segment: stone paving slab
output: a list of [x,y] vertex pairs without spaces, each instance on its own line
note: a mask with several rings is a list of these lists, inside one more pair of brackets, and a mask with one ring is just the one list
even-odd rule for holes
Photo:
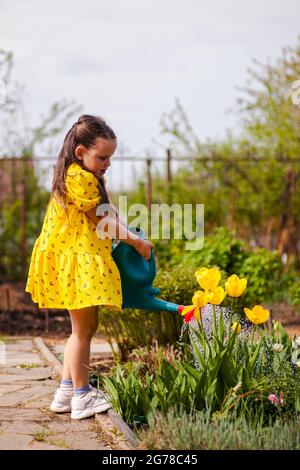
[[24,423],[28,421],[33,422],[49,421],[49,416],[45,413],[41,414],[38,408],[32,409],[29,402],[28,408],[21,407],[23,408],[1,408],[0,413],[1,418],[2,422],[0,422],[0,434],[3,426],[8,427],[10,422],[14,422],[23,421]]
[[[19,382],[24,381],[24,377],[28,378],[28,368],[22,367],[17,367],[18,370],[16,370],[16,367],[7,367],[5,370],[0,368],[2,378],[6,373],[7,379],[11,383]],[[44,367],[35,368],[31,370],[30,379],[33,381],[42,381],[47,379],[51,379],[52,375],[52,367],[48,367],[44,366]]]
[[6,364],[0,364],[0,450],[63,450],[72,449],[95,450],[108,450],[112,449],[109,442],[104,440],[95,423],[94,418],[77,421],[71,420],[69,413],[63,414],[52,413],[48,408],[57,385],[56,381],[52,377],[53,367],[46,361],[36,348],[32,338],[4,339],[6,348]]
[[[110,357],[114,354],[109,343],[103,340],[93,337],[91,343],[91,354],[94,355],[101,355],[101,357]],[[55,355],[58,355],[63,354],[66,340],[62,343],[51,344],[51,349]],[[117,351],[117,345],[118,344],[114,343],[113,344],[114,351]]]

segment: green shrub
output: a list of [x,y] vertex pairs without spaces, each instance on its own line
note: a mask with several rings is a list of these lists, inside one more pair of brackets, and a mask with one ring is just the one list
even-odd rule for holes
[[205,236],[203,249],[196,251],[188,251],[184,253],[183,262],[188,265],[195,267],[195,268],[203,266],[207,267],[218,266],[223,271],[229,274],[231,274],[239,272],[239,268],[247,257],[246,245],[241,241],[233,238],[233,236],[229,230],[225,227],[220,227],[214,231],[212,235]]
[[[183,318],[178,313],[156,311],[124,309],[122,312],[113,312],[104,308],[99,314],[100,318],[98,332],[104,334],[112,349],[115,357],[119,357],[122,361],[126,360],[129,353],[135,348],[142,346],[150,347],[153,341],[157,340],[159,344],[174,344],[180,335],[183,322]],[[117,346],[117,350],[114,350],[114,342]]]
[[[286,275],[279,255],[275,252],[270,252],[264,249],[260,249],[256,251],[247,250],[245,245],[241,242],[233,239],[229,231],[222,227],[212,236],[206,237],[205,247],[197,252],[190,252],[184,255],[182,261],[159,269],[153,285],[161,290],[158,297],[177,304],[191,305],[194,292],[200,288],[195,277],[195,270],[203,266],[210,267],[218,265],[222,272],[223,279],[232,274],[236,273],[241,277],[246,277],[248,281],[247,288],[242,298],[235,301],[235,309],[244,313],[240,305],[251,307],[255,304],[266,304],[281,300],[286,297],[294,291],[293,298],[296,304],[298,292],[299,279],[293,270]],[[123,361],[130,351],[139,346],[146,346],[151,344],[156,338],[160,344],[175,343],[180,334],[183,322],[181,316],[175,313],[127,309],[120,313],[103,310],[100,314],[100,324],[99,331],[106,335],[111,344],[116,341]],[[230,299],[226,297],[223,305],[230,305]]]
[[283,299],[285,295],[286,286],[286,282],[283,265],[280,257],[277,252],[270,252],[265,249],[260,249],[255,252],[249,252],[247,256],[236,270],[240,277],[246,277],[248,281],[247,288],[245,293],[244,302],[251,304],[269,303],[279,301]]
[[154,406],[153,399],[154,395],[151,383],[152,377],[147,373],[143,378],[138,374],[142,366],[142,363],[129,363],[122,368],[120,364],[117,364],[114,368],[113,373],[108,377],[103,377],[103,383],[107,394],[113,407],[123,418],[129,425],[133,425],[136,416],[147,418]]
[[149,430],[140,430],[139,435],[141,442],[139,448],[160,450],[164,449],[193,450],[231,450],[245,449],[269,450],[300,449],[300,431],[299,424],[296,419],[287,421],[279,417],[273,423],[265,426],[258,420],[254,423],[249,422],[243,415],[237,416],[232,415],[226,419],[211,420],[209,414],[205,412],[191,414],[184,411],[170,409],[166,415],[158,413],[149,420]]
[[199,287],[195,277],[195,270],[193,266],[189,266],[178,262],[178,264],[167,269],[159,269],[153,285],[161,290],[159,297],[177,304],[190,305],[193,294]]
[[300,297],[298,289],[294,286],[299,286],[300,282],[300,277],[292,265],[286,274],[280,255],[275,251],[271,252],[263,248],[255,249],[251,249],[243,242],[234,238],[230,231],[224,227],[219,227],[212,235],[206,236],[203,248],[196,252],[186,252],[183,257],[182,262],[190,268],[211,267],[218,266],[223,273],[224,278],[236,273],[241,277],[246,277],[248,281],[247,289],[244,298],[244,303],[254,304],[252,303],[272,303],[289,298],[295,305]]
[[[138,310],[126,309],[119,313],[113,312],[107,309],[100,310],[100,325],[98,331],[104,334],[111,345],[115,342],[117,344],[121,359],[124,361],[131,350],[140,346],[150,346],[155,339],[160,344],[174,344],[180,336],[183,322],[183,318],[177,312]],[[159,287],[161,291],[158,297],[177,304],[189,305],[194,292],[197,288],[197,283],[194,274],[194,269],[183,265],[179,265],[167,270],[159,270],[154,282],[154,286]]]

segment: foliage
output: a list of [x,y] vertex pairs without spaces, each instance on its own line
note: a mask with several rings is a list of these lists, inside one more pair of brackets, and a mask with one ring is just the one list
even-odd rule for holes
[[[205,210],[205,231],[210,234],[213,228],[224,225],[234,230],[237,236],[250,242],[255,246],[263,246],[271,250],[277,249],[282,253],[287,253],[290,261],[293,256],[297,256],[299,266],[299,252],[297,236],[300,227],[299,214],[300,192],[298,162],[299,157],[300,115],[300,107],[293,103],[292,96],[295,91],[291,85],[299,79],[300,39],[295,46],[283,49],[281,56],[272,63],[262,64],[257,61],[248,70],[248,79],[245,86],[240,88],[240,96],[237,101],[237,109],[242,127],[238,135],[229,132],[223,141],[209,140],[202,142],[194,130],[180,101],[176,100],[174,109],[162,115],[161,122],[161,133],[169,138],[167,146],[175,157],[187,156],[191,160],[179,161],[173,173],[171,187],[165,184],[165,177],[156,174],[153,183],[153,202],[204,204]],[[182,240],[175,240],[168,251],[168,243],[158,244],[161,258],[165,252],[167,263],[175,252],[182,253],[183,244]]]
[[[190,327],[190,352],[186,352],[180,360],[175,358],[169,361],[161,356],[156,370],[142,370],[145,364],[139,361],[135,363],[129,362],[122,367],[119,363],[108,377],[103,378],[104,385],[114,407],[131,425],[134,421],[134,416],[143,417],[143,422],[148,422],[158,412],[166,413],[173,407],[192,413],[199,411],[205,411],[214,419],[226,418],[234,413],[238,416],[243,415],[251,422],[259,419],[263,426],[283,415],[290,418],[300,413],[300,370],[295,361],[299,355],[294,353],[294,347],[282,326],[276,325],[272,334],[255,329],[249,338],[247,331],[239,336],[236,331],[229,331],[221,313],[218,322],[217,317],[213,318],[213,335],[208,335],[199,321]],[[281,404],[275,404],[269,399],[270,395],[280,396]],[[281,351],[276,350],[279,340]]]
[[285,292],[287,288],[287,283],[288,279],[284,272],[284,267],[280,257],[277,252],[271,252],[262,248],[254,252],[248,252],[248,255],[240,265],[238,271],[242,277],[246,277],[248,280],[248,287],[245,296],[244,302],[249,303],[259,303],[266,302],[270,303],[282,300],[285,296]]
[[139,375],[139,371],[142,365],[141,363],[128,363],[126,367],[127,373],[125,377],[125,369],[121,368],[120,364],[117,364],[114,369],[114,373],[108,377],[104,377],[103,380],[106,392],[114,409],[123,417],[128,424],[133,424],[135,416],[142,416],[146,417],[149,413],[154,404],[152,403],[153,395],[151,384],[152,377],[147,373],[143,381]]
[[[250,248],[246,243],[234,237],[231,231],[224,227],[220,227],[211,234],[206,236],[204,245],[201,250],[183,253],[179,251],[178,255],[171,240],[170,245],[172,262],[167,262],[165,258],[159,260],[162,268],[158,272],[156,285],[160,288],[164,298],[172,301],[174,292],[180,292],[180,297],[176,296],[178,303],[185,303],[187,297],[191,300],[191,292],[196,284],[192,280],[192,271],[202,266],[212,267],[219,266],[224,278],[236,272],[249,280],[247,290],[244,299],[244,303],[273,303],[287,298],[296,305],[298,297],[299,274],[292,265],[287,272],[277,251],[269,251],[263,248],[257,249]],[[173,291],[171,277],[175,280]],[[169,279],[169,288],[165,282]],[[178,286],[178,279],[182,280]]]
[[171,363],[174,359],[179,361],[189,359],[184,357],[184,353],[187,352],[182,349],[178,349],[177,344],[168,345],[159,345],[155,339],[150,347],[139,347],[134,349],[129,355],[127,359],[129,361],[136,362],[140,362],[143,364],[143,368],[139,373],[148,372],[153,375],[156,370],[161,371],[161,366],[163,358],[164,359]]
[[[16,281],[20,279],[21,271],[21,261],[23,254],[21,250],[22,242],[22,236],[20,220],[21,214],[21,201],[20,196],[12,201],[11,198],[4,202],[1,208],[0,215],[0,281]],[[33,167],[28,164],[27,157],[22,157],[23,169],[19,164],[16,168],[15,181],[26,181],[24,207],[26,214],[25,235],[27,242],[27,262],[29,262],[32,247],[37,235],[41,229],[43,221],[44,213],[40,208],[46,206],[49,198],[49,193],[45,190],[41,188]]]
[[288,296],[291,304],[294,305],[300,305],[300,285],[299,281],[298,276],[289,284]]
[[[292,286],[298,284],[298,276],[291,270],[288,276],[284,272],[284,267],[277,253],[261,249],[254,252],[246,248],[245,244],[238,240],[234,239],[228,230],[220,228],[216,233],[206,238],[206,244],[202,250],[194,254],[194,260],[190,255],[168,267],[159,269],[153,285],[160,289],[159,298],[181,305],[190,305],[197,283],[194,274],[195,269],[205,263],[209,267],[218,263],[222,270],[223,278],[232,274],[237,271],[249,279],[248,286],[242,300],[244,305],[250,306],[258,302],[271,303],[287,296]],[[99,330],[105,335],[111,343],[116,342],[122,359],[125,359],[130,351],[139,346],[150,345],[153,339],[157,339],[159,344],[174,343],[178,337],[182,326],[182,322],[179,316],[168,312],[156,312],[127,309],[117,315],[108,310],[103,309],[100,314],[101,318]],[[237,311],[242,311],[241,307],[237,301],[235,307]],[[230,301],[226,297],[224,305],[230,305]]]
[[29,262],[33,244],[41,229],[44,213],[41,209],[46,207],[49,197],[49,192],[44,189],[37,177],[45,177],[45,174],[38,174],[30,159],[36,156],[42,145],[49,145],[48,153],[52,152],[53,141],[62,131],[71,117],[82,109],[73,101],[63,100],[53,103],[45,115],[40,117],[38,124],[32,126],[29,122],[29,117],[24,105],[24,97],[25,89],[22,85],[15,83],[12,77],[13,65],[13,53],[0,50],[0,77],[5,85],[6,93],[5,103],[0,108],[0,153],[3,158],[2,163],[7,169],[9,161],[5,157],[19,157],[18,164],[12,167],[12,183],[11,194],[3,194],[4,201],[0,211],[0,281],[16,281],[21,279],[21,259],[24,254],[21,250],[22,240],[20,217],[22,201],[20,191],[20,183],[24,182],[25,194],[24,209],[26,213],[25,228],[25,236],[27,247],[27,262]]
[[243,94],[237,102],[244,124],[244,129],[247,136],[252,143],[263,151],[267,150],[268,154],[275,153],[294,158],[299,158],[300,116],[300,108],[293,103],[292,96],[295,91],[292,86],[293,82],[299,79],[300,73],[299,57],[300,53],[300,35],[297,44],[293,46],[284,48],[280,57],[275,61],[265,64],[253,59],[253,67],[248,69],[248,79],[246,85],[242,90]]
[[[100,314],[100,322],[99,331],[105,335],[112,347],[114,342],[116,343],[122,360],[125,360],[130,351],[140,346],[150,346],[155,339],[161,345],[175,343],[180,334],[182,326],[182,318],[174,312],[170,312],[126,309],[116,315],[116,313],[106,309],[101,309]],[[154,285],[160,289],[159,297],[167,301],[183,305],[188,304],[195,288],[194,269],[186,266],[178,265],[168,270],[159,270],[155,280]]]
[[248,256],[246,244],[240,240],[236,239],[230,231],[225,227],[218,227],[212,234],[205,237],[204,245],[202,249],[194,252],[188,252],[184,253],[184,263],[194,267],[203,266],[219,266],[221,270],[229,274],[236,272],[239,272],[241,266]]
[[[296,297],[295,286],[299,286],[299,274],[292,265],[287,272],[282,260],[277,251],[269,251],[263,248],[257,249],[250,248],[246,243],[234,238],[233,234],[229,230],[224,227],[220,227],[211,234],[206,237],[204,245],[202,249],[196,252],[184,254],[182,261],[185,266],[196,268],[203,265],[208,267],[219,266],[225,277],[237,272],[243,277],[248,278],[248,285],[247,290],[243,299],[244,303],[273,303],[288,298],[296,303]],[[178,258],[174,256],[174,264]]]
[[[154,340],[158,340],[158,344],[171,344],[176,342],[182,326],[182,318],[178,315],[172,312],[167,312],[125,309],[117,314],[107,309],[101,309],[100,316],[100,323],[98,331],[105,335],[113,351],[116,358],[118,357],[122,360],[126,360],[129,353],[134,349],[140,346],[150,346]],[[117,350],[114,352],[114,342],[117,346]]]
[[253,424],[243,415],[236,416],[232,415],[226,419],[211,420],[209,414],[204,411],[192,414],[183,410],[179,411],[171,408],[167,414],[158,413],[149,420],[149,430],[139,430],[138,434],[141,440],[140,449],[155,449],[159,450],[166,449],[191,450],[251,450],[277,450],[300,450],[300,435],[299,424],[296,419],[286,420],[280,417],[273,422],[264,426],[259,419]]
[[0,150],[0,155],[19,156],[33,156],[36,152],[36,147],[46,142],[49,145],[54,138],[61,133],[70,119],[74,114],[78,114],[81,108],[75,101],[61,100],[56,102],[51,105],[45,116],[41,116],[37,125],[31,125],[29,122],[29,117],[24,104],[25,86],[15,82],[12,77],[13,65],[13,53],[2,50],[0,50],[0,76],[5,85],[6,91],[6,97],[5,102],[0,108],[0,117],[1,121],[0,138],[1,145]]

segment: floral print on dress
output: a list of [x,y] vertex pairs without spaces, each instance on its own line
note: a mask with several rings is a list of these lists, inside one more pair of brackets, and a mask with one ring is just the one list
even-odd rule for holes
[[95,223],[84,213],[101,203],[101,197],[97,178],[90,172],[81,168],[79,164],[73,162],[67,170],[66,181],[66,200],[67,212],[52,195],[48,205],[41,233],[34,244],[25,291],[31,293],[32,300],[42,308],[52,308],[77,309],[94,305],[106,305],[118,311],[121,311],[122,301],[121,283],[118,269],[111,255],[112,243],[111,239],[102,240],[97,237]]

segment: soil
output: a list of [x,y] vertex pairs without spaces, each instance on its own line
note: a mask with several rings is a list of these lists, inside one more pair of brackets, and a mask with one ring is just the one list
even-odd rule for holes
[[284,303],[273,304],[271,311],[272,318],[275,320],[279,320],[285,328],[288,334],[292,337],[295,335],[300,335],[300,313],[299,306],[295,307]]
[[[33,335],[50,336],[58,338],[65,338],[70,334],[71,328],[69,316],[67,310],[59,309],[54,310],[48,309],[42,309],[32,302],[30,294],[24,291],[25,287],[23,283],[4,283],[0,285],[0,334],[19,335]],[[300,309],[284,303],[272,305],[271,314],[273,319],[280,320],[283,325],[291,336],[300,335]]]

